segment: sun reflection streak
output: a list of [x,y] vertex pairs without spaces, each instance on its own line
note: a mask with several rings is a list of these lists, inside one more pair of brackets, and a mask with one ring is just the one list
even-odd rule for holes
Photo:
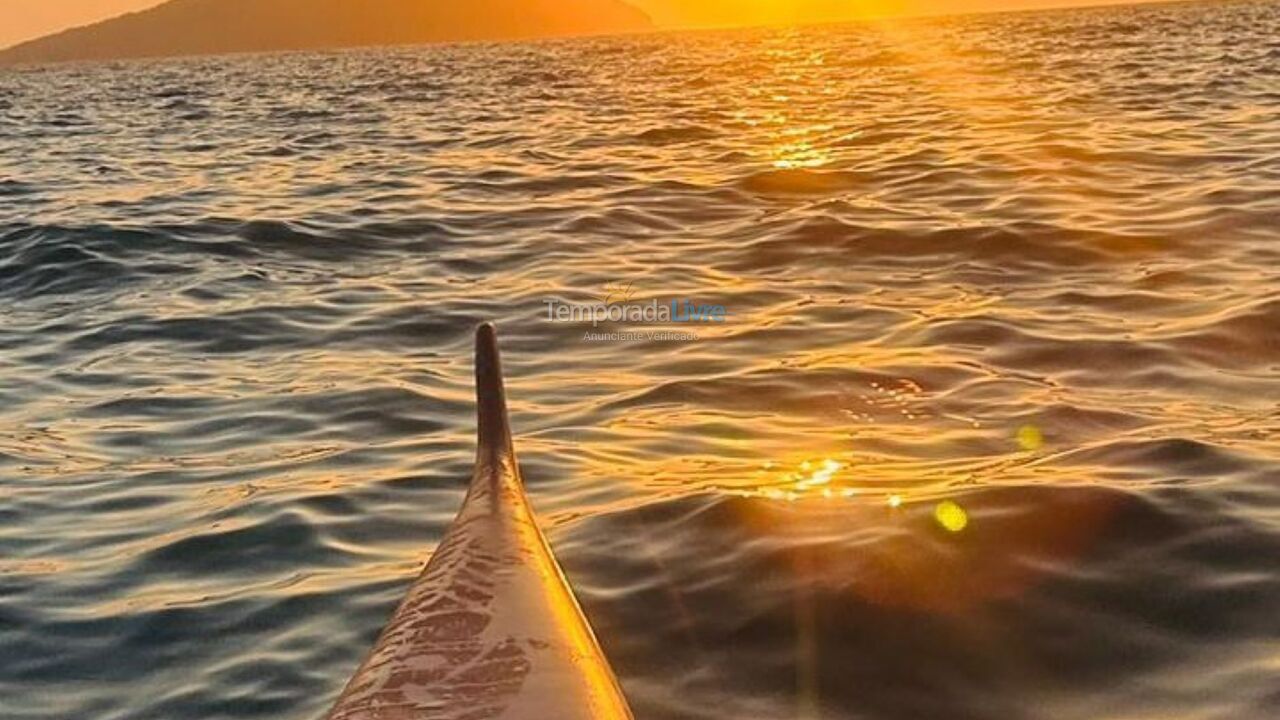
[[776,158],[773,162],[773,166],[778,169],[800,169],[821,167],[831,161],[830,155],[825,151],[816,147],[809,141],[798,141],[779,145],[774,151]]

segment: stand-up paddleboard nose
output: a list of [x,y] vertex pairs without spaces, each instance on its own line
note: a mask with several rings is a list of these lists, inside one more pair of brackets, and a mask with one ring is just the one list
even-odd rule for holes
[[328,716],[329,720],[463,720],[482,717],[509,720],[632,720],[632,716],[616,680],[539,527],[524,492],[510,432],[495,328],[486,322],[476,332],[477,449],[476,466],[466,500],[434,554]]

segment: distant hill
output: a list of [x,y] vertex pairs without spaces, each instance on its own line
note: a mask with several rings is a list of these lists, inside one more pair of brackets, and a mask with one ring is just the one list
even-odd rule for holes
[[632,32],[652,29],[648,15],[621,0],[172,0],[158,7],[41,38],[0,51],[0,64],[5,64],[295,50],[455,41],[492,40]]

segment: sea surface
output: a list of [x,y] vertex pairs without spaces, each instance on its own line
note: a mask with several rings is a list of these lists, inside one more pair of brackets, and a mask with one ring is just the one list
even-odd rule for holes
[[[1280,714],[1280,3],[1245,2],[1149,6],[814,27],[668,34],[512,45],[463,45],[0,70],[0,716],[7,720],[313,720],[326,711],[441,536],[461,501],[473,454],[471,332],[483,320],[499,324],[518,445],[532,500],[640,719],[1263,720]],[[602,326],[548,320],[547,303],[687,301],[726,308],[725,322]]]

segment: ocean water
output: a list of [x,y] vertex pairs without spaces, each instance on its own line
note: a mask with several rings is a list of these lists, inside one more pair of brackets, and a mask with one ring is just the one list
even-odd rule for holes
[[[473,452],[471,330],[490,319],[500,330],[519,450],[535,505],[640,719],[1250,720],[1280,716],[1280,3],[1246,2],[1135,7],[801,28],[0,70],[0,716],[6,719],[317,719],[338,694],[458,508]],[[590,339],[588,325],[548,321],[546,300],[588,304],[598,299],[722,304],[726,322],[679,325],[698,339]],[[614,323],[596,332],[664,330]]]

